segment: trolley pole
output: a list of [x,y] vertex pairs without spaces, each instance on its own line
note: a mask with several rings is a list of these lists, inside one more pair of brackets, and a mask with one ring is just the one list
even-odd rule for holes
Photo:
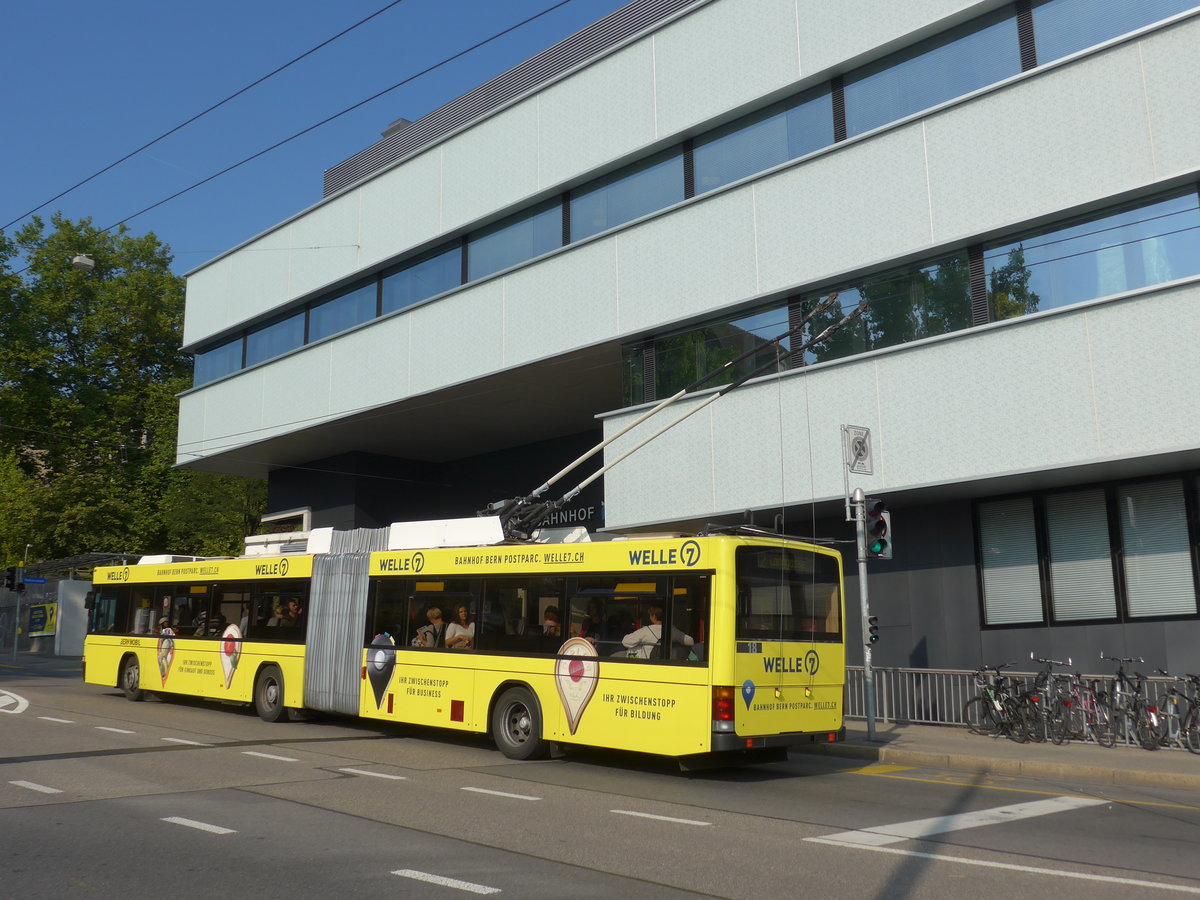
[[875,696],[871,647],[870,643],[867,639],[869,611],[869,606],[865,520],[865,494],[861,488],[856,488],[853,492],[851,500],[856,529],[857,556],[860,608],[864,658],[864,692],[867,729],[867,740],[872,741],[876,740],[875,725]]

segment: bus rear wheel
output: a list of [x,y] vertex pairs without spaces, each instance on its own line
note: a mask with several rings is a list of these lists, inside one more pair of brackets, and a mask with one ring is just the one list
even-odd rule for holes
[[268,665],[260,672],[256,681],[254,693],[254,703],[255,709],[260,718],[267,722],[278,722],[286,715],[286,708],[284,702],[284,683],[282,674],[276,665]]
[[131,654],[123,660],[120,672],[120,685],[126,698],[131,701],[143,701],[146,693],[140,688],[140,664],[138,658]]
[[534,696],[525,688],[515,687],[505,691],[494,705],[492,716],[492,729],[493,739],[498,749],[508,758],[522,760],[544,757],[549,748],[542,736],[542,721],[540,709]]

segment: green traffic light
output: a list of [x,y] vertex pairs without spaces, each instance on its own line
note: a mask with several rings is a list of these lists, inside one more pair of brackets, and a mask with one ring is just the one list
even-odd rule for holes
[[877,538],[868,545],[868,551],[872,554],[878,555],[886,551],[887,547],[887,541],[881,538]]

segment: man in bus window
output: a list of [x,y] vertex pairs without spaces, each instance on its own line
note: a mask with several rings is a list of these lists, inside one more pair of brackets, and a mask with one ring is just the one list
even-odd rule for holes
[[[663,611],[661,607],[653,606],[648,608],[649,624],[623,637],[622,642],[627,651],[627,658],[649,659],[653,655],[664,658],[667,654],[660,652],[656,654],[652,651],[659,647],[662,639],[662,623]],[[694,644],[694,639],[673,626],[669,637],[672,644],[691,648]]]

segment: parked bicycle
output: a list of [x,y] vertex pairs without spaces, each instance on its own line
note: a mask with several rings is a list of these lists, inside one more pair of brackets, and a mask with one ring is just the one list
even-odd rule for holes
[[1003,735],[1022,744],[1028,739],[1024,721],[1019,709],[1019,699],[1014,690],[1015,684],[1012,678],[1002,674],[1002,670],[1016,664],[1005,663],[997,666],[983,666],[975,672],[975,680],[980,692],[977,696],[967,700],[962,710],[962,720],[971,732],[982,735]]
[[1126,671],[1126,664],[1145,663],[1144,658],[1117,657],[1107,656],[1101,652],[1101,659],[1117,663],[1111,698],[1111,715],[1114,729],[1128,742],[1135,740],[1143,749],[1156,750],[1161,744],[1161,734],[1160,717],[1157,705],[1150,700],[1146,691],[1146,676],[1135,671],[1132,679]]
[[1158,720],[1156,732],[1160,746],[1177,746],[1185,747],[1195,753],[1200,753],[1200,729],[1200,706],[1196,695],[1200,687],[1200,675],[1172,676],[1164,669],[1157,669],[1158,674],[1174,680],[1157,700]]
[[1098,681],[1085,682],[1081,674],[1077,672],[1064,677],[1047,713],[1051,740],[1058,746],[1069,740],[1093,740],[1100,746],[1108,748],[1115,746],[1116,736],[1112,720],[1112,714],[1107,695]]
[[1069,657],[1066,662],[1045,658],[1038,658],[1032,650],[1029,659],[1042,665],[1042,669],[1036,675],[1032,687],[1021,693],[1020,700],[1021,715],[1024,722],[1029,741],[1043,742],[1051,737],[1051,720],[1058,704],[1059,687],[1054,667],[1069,667],[1072,661]]

